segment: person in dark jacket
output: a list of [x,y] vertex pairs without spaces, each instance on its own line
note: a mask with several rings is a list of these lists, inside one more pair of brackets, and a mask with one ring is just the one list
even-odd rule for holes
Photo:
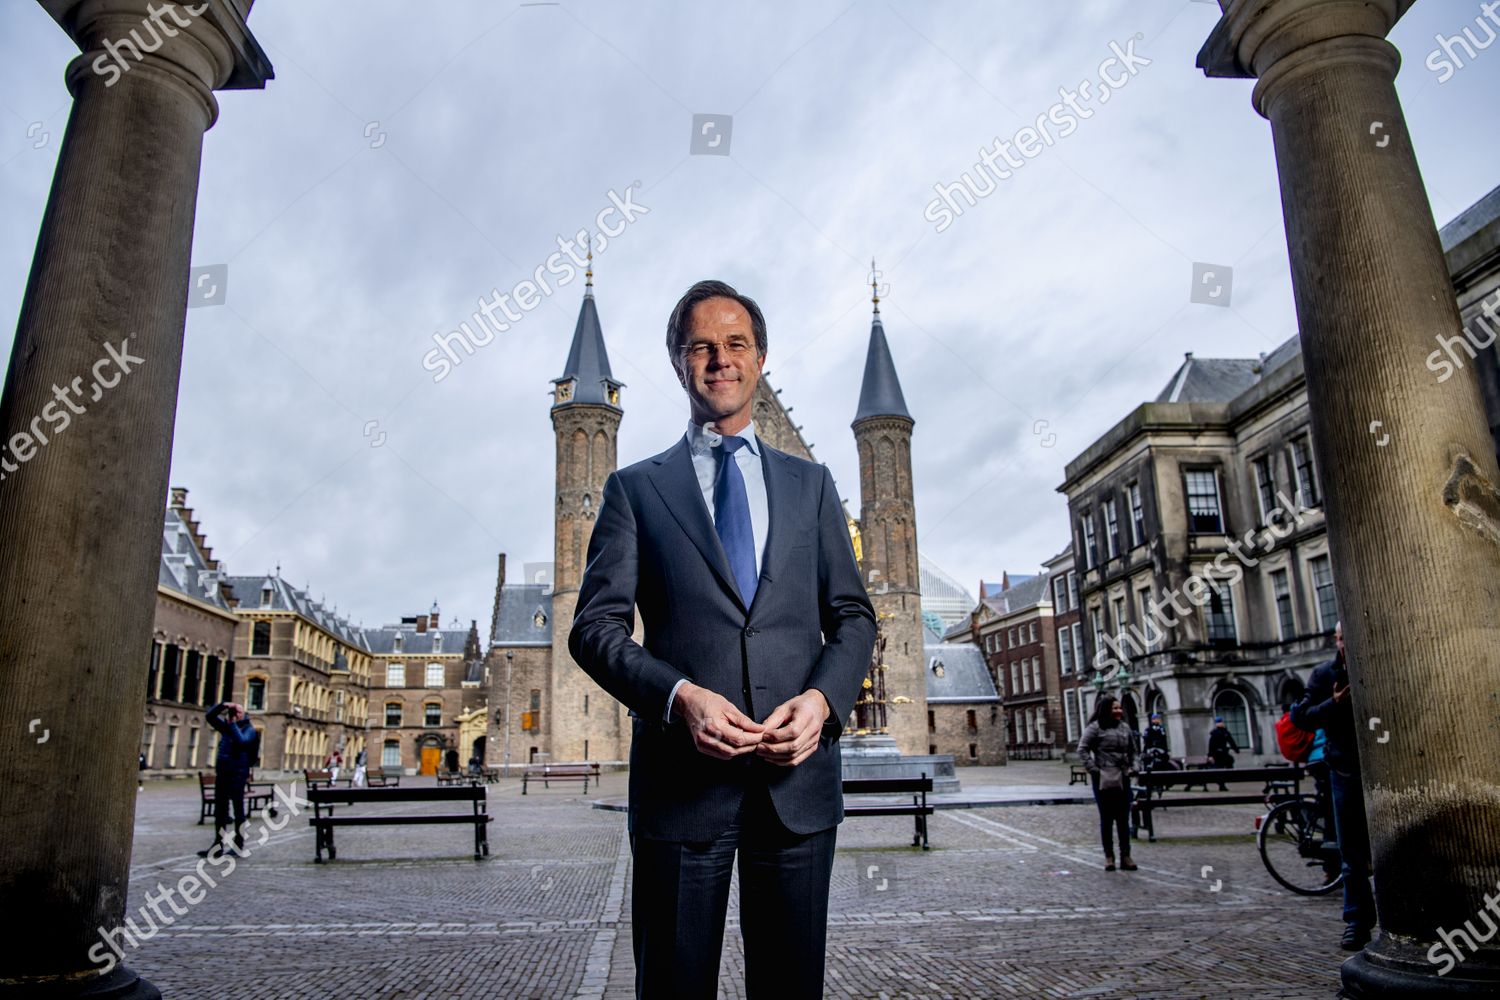
[[1145,732],[1143,742],[1143,768],[1146,770],[1171,769],[1168,736],[1159,713],[1153,713],[1150,717],[1150,723]]
[[1356,738],[1357,734],[1341,622],[1335,628],[1337,652],[1335,658],[1314,668],[1303,698],[1290,709],[1291,722],[1303,731],[1324,733],[1323,761],[1326,765],[1333,802],[1334,823],[1342,860],[1344,900],[1343,915],[1346,926],[1340,946],[1345,950],[1358,951],[1369,941],[1376,915],[1369,879],[1370,851]]
[[[1234,752],[1239,752],[1241,749],[1228,729],[1222,717],[1216,717],[1209,736],[1208,747],[1208,756],[1215,768],[1233,768],[1235,764]],[[1220,791],[1228,791],[1227,786],[1220,782]]]
[[1136,734],[1123,720],[1123,708],[1113,695],[1102,695],[1096,705],[1094,712],[1080,739],[1077,749],[1081,761],[1090,774],[1099,813],[1101,838],[1106,860],[1105,871],[1116,871],[1113,837],[1117,830],[1120,843],[1120,869],[1133,872],[1138,868],[1132,860],[1129,833],[1130,792],[1129,775],[1135,762]]
[[245,709],[237,703],[219,703],[205,713],[207,721],[220,735],[215,763],[215,791],[214,798],[215,820],[214,842],[211,847],[197,852],[200,857],[206,857],[222,848],[222,840],[232,806],[234,819],[234,846],[241,851],[244,845],[242,828],[245,820],[245,790],[251,769],[259,763],[260,735],[249,721]]

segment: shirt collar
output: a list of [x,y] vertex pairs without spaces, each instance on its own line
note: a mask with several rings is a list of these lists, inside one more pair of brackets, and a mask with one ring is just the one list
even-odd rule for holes
[[[711,427],[711,423],[700,425],[690,419],[687,435],[687,439],[690,450],[695,456],[707,453],[720,444],[723,436]],[[733,436],[742,437],[747,443],[747,448],[752,455],[759,457],[759,444],[755,432],[753,419],[746,427]]]

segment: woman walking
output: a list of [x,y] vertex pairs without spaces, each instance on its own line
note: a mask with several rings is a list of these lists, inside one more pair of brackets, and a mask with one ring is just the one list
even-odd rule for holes
[[1120,844],[1120,869],[1133,872],[1138,868],[1131,859],[1128,823],[1130,806],[1129,777],[1136,755],[1135,734],[1123,720],[1123,708],[1114,696],[1102,694],[1078,744],[1078,755],[1091,776],[1100,819],[1101,838],[1106,860],[1105,871],[1115,871],[1114,833],[1118,833]]

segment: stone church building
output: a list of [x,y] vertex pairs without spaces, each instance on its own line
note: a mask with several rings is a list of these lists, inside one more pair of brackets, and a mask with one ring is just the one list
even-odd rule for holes
[[[572,659],[567,645],[594,520],[607,477],[618,468],[617,435],[624,413],[621,382],[612,374],[590,273],[563,372],[553,382],[551,414],[557,446],[554,518],[554,575],[551,584],[506,581],[506,557],[501,555],[484,676],[488,689],[485,763],[500,766],[536,760],[622,762],[628,760],[631,727],[626,709],[603,691]],[[928,752],[924,641],[910,451],[913,418],[908,412],[882,325],[877,294],[862,387],[852,425],[860,463],[860,518],[848,518],[855,551],[886,638],[885,659],[890,731],[904,753]],[[817,459],[764,376],[752,404],[756,435],[771,447],[810,461]]]

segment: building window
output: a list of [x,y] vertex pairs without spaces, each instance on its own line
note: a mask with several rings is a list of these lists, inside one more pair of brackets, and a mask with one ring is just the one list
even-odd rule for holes
[[1253,460],[1252,467],[1259,510],[1259,524],[1270,526],[1270,513],[1276,509],[1274,478],[1271,469],[1269,456],[1264,456]]
[[166,767],[176,767],[177,746],[179,726],[168,726],[167,731],[166,754]]
[[246,699],[248,709],[252,711],[264,711],[266,702],[266,679],[253,677],[247,681],[247,694]]
[[1289,573],[1285,570],[1276,570],[1271,573],[1271,578],[1274,600],[1276,608],[1280,640],[1284,642],[1291,640],[1296,635],[1292,599],[1289,582]]
[[1104,633],[1103,612],[1101,608],[1096,607],[1090,610],[1090,620],[1093,636],[1093,646],[1097,665],[1097,659],[1104,647]]
[[385,727],[390,728],[399,728],[402,724],[402,704],[398,702],[388,702],[385,706]]
[[1065,625],[1057,630],[1057,641],[1059,652],[1060,673],[1064,675],[1071,674],[1073,668],[1072,657],[1072,647],[1070,631]]
[[1312,559],[1310,565],[1317,606],[1320,631],[1328,632],[1334,629],[1339,619],[1337,601],[1330,560],[1326,554]]
[[1034,643],[1038,641],[1038,623],[1034,621],[1030,623],[1029,630],[1030,641]]
[[1186,494],[1189,518],[1189,532],[1197,534],[1223,534],[1223,527],[1216,470],[1190,470],[1185,473]]
[[1320,507],[1320,493],[1309,438],[1305,435],[1292,439],[1291,446],[1297,501],[1302,508],[1307,509]]
[[393,642],[393,651],[398,653],[402,652],[403,646],[403,633],[398,632],[394,635]]
[[934,733],[936,728],[935,721],[935,711],[930,709],[927,711],[927,721],[929,733]]
[[1064,697],[1063,701],[1066,738],[1070,744],[1079,738],[1079,734],[1077,722],[1076,707],[1074,700],[1069,697]]
[[973,708],[966,711],[966,724],[968,729],[977,729],[977,712]]
[[1113,624],[1117,643],[1123,643],[1127,627],[1126,599],[1122,594],[1112,599]]
[[260,606],[263,608],[271,608],[273,597],[273,589],[269,586],[264,586],[261,592],[260,599]]
[[382,768],[401,768],[401,754],[399,741],[393,740],[388,740],[383,742],[381,762]]
[[1008,630],[1008,646],[1013,649],[1014,649],[1017,644],[1017,630],[1013,627]]
[[1081,674],[1085,669],[1085,654],[1082,639],[1082,622],[1072,624],[1072,639],[1075,661],[1075,669]]
[[1021,692],[1021,675],[1019,662],[1013,662],[1010,664],[1011,684],[1011,694],[1013,697]]
[[1133,482],[1128,485],[1127,490],[1131,520],[1132,548],[1144,544],[1146,535],[1141,490],[1138,482]]
[[197,767],[198,763],[198,757],[200,746],[200,728],[195,726],[189,728],[188,757],[188,767]]
[[970,759],[977,759],[977,743],[968,743],[968,754]]
[[1210,642],[1234,642],[1236,638],[1232,592],[1230,585],[1226,583],[1210,584],[1209,599],[1205,609],[1207,620],[1207,635]]
[[1137,594],[1138,612],[1140,627],[1145,639],[1145,647],[1147,652],[1154,652],[1160,638],[1160,628],[1159,623],[1153,622],[1148,614],[1151,602],[1151,591],[1149,585],[1139,588]]
[[155,699],[158,695],[157,687],[160,674],[160,666],[163,648],[161,642],[153,640],[148,673],[147,699]]
[[259,621],[254,623],[253,628],[251,655],[258,656],[269,656],[271,651],[271,623],[267,621]]
[[425,686],[431,688],[442,688],[444,685],[444,669],[442,663],[430,663],[426,665]]
[[1032,686],[1031,690],[1036,691],[1041,690],[1041,682],[1040,661],[1040,657],[1032,657],[1030,661],[1031,667],[1031,676]]
[[1117,557],[1119,553],[1119,526],[1117,512],[1117,504],[1115,498],[1111,497],[1103,503],[1106,532],[1106,544],[1107,558],[1112,559]]
[[424,724],[428,727],[437,727],[441,726],[441,703],[428,703],[424,705]]
[[1251,750],[1249,707],[1245,697],[1238,691],[1231,689],[1223,689],[1215,696],[1213,705],[1215,716],[1223,718],[1226,726],[1237,746],[1247,752]]
[[160,696],[163,700],[176,701],[180,700],[181,672],[181,648],[174,643],[169,643],[164,646],[163,657],[163,665]]
[[1053,579],[1052,584],[1054,598],[1055,614],[1065,613],[1068,609],[1067,598],[1066,581],[1064,577],[1060,576]]
[[405,669],[404,664],[393,663],[387,665],[386,687],[397,688],[404,687],[405,683]]
[[1085,570],[1093,569],[1098,562],[1098,555],[1094,524],[1090,512],[1086,509],[1080,516],[1080,526]]
[[144,726],[141,749],[141,753],[146,757],[147,767],[154,766],[154,742],[156,726],[153,724]]
[[1070,597],[1070,607],[1076,609],[1080,603],[1076,571],[1070,570],[1067,574],[1068,586]]

